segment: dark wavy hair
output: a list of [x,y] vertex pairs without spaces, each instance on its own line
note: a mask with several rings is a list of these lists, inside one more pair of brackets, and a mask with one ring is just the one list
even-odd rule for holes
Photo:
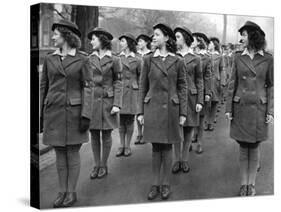
[[219,52],[220,52],[220,45],[216,40],[212,40],[211,38],[210,42],[213,42],[214,46],[214,49]]
[[62,26],[59,26],[54,29],[57,29],[61,34],[61,35],[65,40],[70,47],[73,48],[79,49],[81,46],[81,41],[78,35],[77,35],[67,28]]
[[124,38],[126,39],[128,47],[130,51],[136,53],[137,51],[136,47],[136,43],[132,40],[125,37]]
[[246,30],[248,34],[248,48],[258,51],[260,50],[264,50],[266,46],[266,44],[265,35],[264,35],[258,30],[250,29],[246,29]]
[[168,33],[164,30],[160,28],[158,29],[163,32],[164,35],[169,37],[168,41],[166,43],[166,47],[168,51],[172,53],[176,53],[177,50],[176,41],[170,37]]
[[190,47],[192,43],[192,41],[190,37],[185,31],[181,30],[177,31],[180,32],[182,35],[184,39],[187,46]]
[[197,47],[201,50],[203,50],[207,48],[207,46],[203,38],[198,36],[194,36],[197,40]]
[[110,39],[105,35],[101,33],[94,34],[96,35],[96,36],[99,40],[101,45],[101,49],[111,50],[112,48],[112,43]]
[[146,43],[146,47],[149,49],[151,49],[151,40],[150,40],[143,36],[140,36],[139,39],[141,39],[145,41]]

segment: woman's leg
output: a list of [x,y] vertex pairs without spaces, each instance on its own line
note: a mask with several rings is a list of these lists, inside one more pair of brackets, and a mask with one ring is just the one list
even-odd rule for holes
[[198,144],[197,148],[197,152],[200,153],[203,151],[202,148],[202,143],[203,133],[203,129],[205,117],[202,115],[200,115],[199,124],[198,128],[197,126],[196,129],[196,136],[197,146]]
[[182,160],[185,161],[189,161],[189,151],[190,147],[193,134],[194,128],[192,127],[185,127],[183,128],[184,134],[183,151],[182,156]]
[[210,125],[209,128],[211,130],[213,130],[213,127],[216,116],[218,104],[218,102],[212,102],[211,105],[210,113],[209,122],[208,124]]
[[160,185],[160,176],[161,168],[162,162],[161,164],[162,158],[162,157],[161,153],[158,148],[158,144],[151,144],[153,145],[152,156],[152,165],[153,181],[153,185]]
[[67,152],[65,147],[54,147],[54,148],[56,155],[56,165],[59,182],[59,188],[60,192],[67,192],[68,188],[68,171],[67,156]]
[[[162,162],[163,172],[162,181],[161,185],[170,185],[170,176],[172,164],[172,145],[171,147],[164,150],[162,150]],[[170,145],[169,143],[168,145]]]
[[258,143],[254,143],[256,144],[250,144],[249,147],[249,175],[248,184],[255,185],[256,178],[258,166],[259,164],[259,158],[260,144]]
[[102,154],[101,166],[103,167],[107,167],[107,162],[111,151],[112,143],[112,139],[111,134],[112,130],[102,130],[102,138],[103,142],[102,149],[103,149]]
[[241,181],[241,185],[248,185],[248,174],[249,166],[248,168],[249,156],[249,151],[248,144],[246,143],[240,142],[240,160],[239,158],[240,164],[240,171]]
[[127,131],[125,132],[127,133],[126,136],[125,146],[126,148],[130,148],[130,145],[132,137],[134,130],[134,115],[129,115],[127,116],[126,127]]
[[91,130],[91,142],[92,150],[94,158],[95,166],[98,167],[100,166],[101,158],[101,149],[100,134],[100,130]]
[[120,125],[119,129],[120,141],[120,147],[123,148],[125,147],[125,140],[126,130],[126,126],[125,121],[126,123],[126,117],[122,114],[120,114]]
[[68,192],[74,192],[76,191],[76,187],[80,173],[80,163],[81,165],[80,159],[80,155],[79,151],[81,147],[81,144],[77,144],[79,145],[69,145],[65,148],[67,148],[67,152],[68,170]]

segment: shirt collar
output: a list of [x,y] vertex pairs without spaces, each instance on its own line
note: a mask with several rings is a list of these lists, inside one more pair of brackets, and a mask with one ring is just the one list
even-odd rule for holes
[[221,54],[217,51],[212,51],[214,52],[209,52],[213,55],[215,55],[215,54],[219,55]]
[[102,57],[101,57],[98,52],[99,51],[95,51],[90,55],[95,55],[101,59],[106,56],[111,57],[112,57],[112,52],[109,50],[108,49]]
[[119,55],[121,56],[130,57],[128,56],[135,57],[135,53],[134,52],[130,52],[127,56],[123,50]]
[[179,54],[183,57],[188,54],[190,54],[194,55],[194,51],[190,48],[189,47],[188,51],[183,53],[180,51],[176,52]]
[[158,56],[163,57],[165,58],[170,55],[171,56],[175,56],[175,54],[170,52],[169,52],[165,55],[163,55],[161,54],[159,49],[156,49],[154,53],[153,57],[160,57]]
[[[67,56],[65,55],[63,55],[60,49],[56,49],[54,53],[53,51],[53,55],[58,55],[63,57]],[[70,50],[67,54],[68,55],[73,56],[77,55],[76,54],[76,49],[74,48]]]
[[143,56],[151,52],[152,51],[148,49],[146,52],[145,52],[138,50],[138,53]]
[[[247,55],[251,57],[251,56],[247,48],[245,48],[242,54],[243,55]],[[259,55],[264,56],[264,51],[262,50],[258,50],[260,51],[256,52],[256,54],[261,54]]]
[[201,49],[201,51],[200,49],[198,53],[203,55],[207,54],[207,50],[203,49]]

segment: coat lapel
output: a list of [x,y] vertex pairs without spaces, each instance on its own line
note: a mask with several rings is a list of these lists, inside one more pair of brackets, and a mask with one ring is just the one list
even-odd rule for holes
[[256,71],[250,58],[248,55],[242,55],[240,58],[240,59],[244,64],[245,65],[255,74],[256,74]]
[[168,75],[167,69],[166,69],[165,65],[160,56],[156,57],[152,57],[152,58],[151,62],[155,64],[156,68],[157,66],[159,70],[160,69],[165,75]]
[[77,56],[69,56],[69,55],[62,61],[62,65],[65,71],[66,69],[66,68],[70,66],[72,64],[82,59]]
[[166,65],[168,71],[172,65],[176,62],[178,58],[175,56],[169,56],[171,55],[167,56],[167,57],[164,62]]
[[60,56],[56,55],[53,55],[52,58],[51,62],[58,71],[65,76],[66,74],[64,69],[62,65],[62,63],[60,59]]
[[259,55],[254,56],[258,58],[256,60],[255,57],[253,61],[254,65],[253,63],[254,67],[260,66],[259,65],[261,64],[266,61],[267,61],[267,58],[263,56]]
[[189,53],[188,55],[184,57],[185,65],[187,65],[192,62],[192,61],[196,58],[191,55]]
[[100,60],[100,64],[102,72],[104,73],[109,69],[105,69],[105,67],[107,64],[112,62],[112,57],[106,56],[105,56]]
[[128,59],[124,56],[119,57],[121,58],[121,61],[122,65],[126,66],[129,70],[130,65],[129,67],[129,64]]
[[95,55],[91,55],[93,56],[90,56],[90,64],[95,67],[98,71],[102,72],[102,68],[101,67],[99,58]]

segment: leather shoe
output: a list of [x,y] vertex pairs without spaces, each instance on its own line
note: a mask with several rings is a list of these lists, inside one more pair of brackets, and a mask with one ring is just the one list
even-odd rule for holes
[[175,174],[179,173],[181,169],[181,163],[182,162],[178,161],[176,162],[175,162],[172,168],[172,173]]
[[162,200],[167,200],[169,197],[171,192],[170,191],[170,186],[168,185],[162,185],[161,188],[161,196]]
[[154,200],[160,193],[160,186],[156,185],[152,185],[150,190],[148,194],[148,200]]
[[182,170],[184,173],[188,173],[190,170],[190,169],[189,165],[187,161],[183,161],[181,164]]
[[255,196],[256,194],[255,186],[252,184],[248,185],[247,197],[248,196]]
[[117,152],[116,155],[116,157],[119,157],[124,156],[124,147],[120,147]]
[[53,204],[53,207],[56,208],[62,207],[62,204],[66,196],[66,192],[59,192],[58,195]]
[[67,193],[62,205],[64,206],[62,207],[70,207],[77,201],[77,197],[76,192],[67,192]]
[[99,171],[99,167],[94,167],[94,168],[91,173],[90,175],[90,179],[96,179],[98,176]]
[[247,196],[248,190],[248,186],[246,185],[241,185],[239,193],[240,196]]
[[98,174],[98,178],[100,179],[104,177],[108,174],[108,170],[107,167],[100,167],[99,170]]

